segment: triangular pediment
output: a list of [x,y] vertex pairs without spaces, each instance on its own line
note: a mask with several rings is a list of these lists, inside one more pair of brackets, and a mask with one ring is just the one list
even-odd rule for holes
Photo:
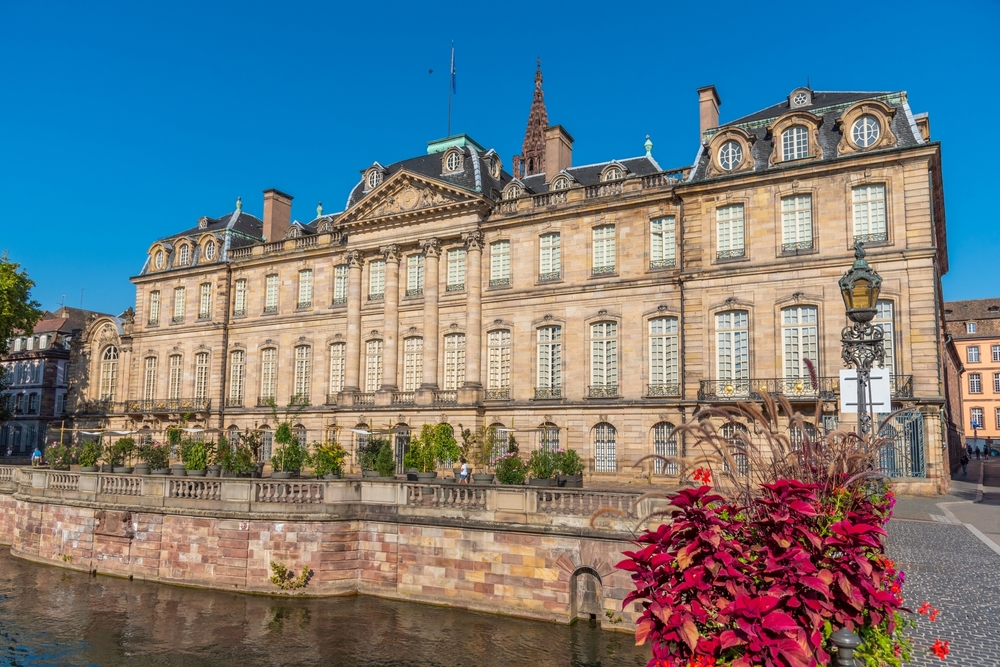
[[433,217],[477,209],[484,214],[494,203],[486,197],[440,181],[403,170],[396,173],[370,192],[355,205],[343,213],[338,219],[338,225],[350,225],[358,223],[416,217]]

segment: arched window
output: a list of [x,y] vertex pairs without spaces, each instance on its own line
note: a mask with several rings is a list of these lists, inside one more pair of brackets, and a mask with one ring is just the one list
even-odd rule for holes
[[259,404],[265,403],[269,399],[274,399],[276,395],[276,364],[277,350],[274,348],[266,348],[261,351],[261,378],[260,399]]
[[147,357],[145,361],[143,392],[143,401],[151,401],[155,400],[156,384],[156,373],[157,361],[156,357]]
[[[669,422],[659,422],[653,426],[653,434],[654,454],[659,456],[675,458],[678,456],[678,444],[673,424]],[[674,462],[665,462],[656,458],[653,471],[658,475],[678,475],[678,464]]]
[[310,397],[311,379],[311,347],[307,345],[300,345],[295,348],[294,390],[294,394],[299,404],[308,404]]
[[240,440],[240,430],[235,424],[231,424],[227,430],[228,432],[228,438],[230,445],[237,444]]
[[[729,448],[729,453],[733,460],[736,466],[736,475],[745,476],[749,474],[749,458],[745,451],[746,447],[746,443],[737,436],[737,432],[748,433],[748,428],[742,423],[729,422],[723,425],[721,432],[722,437],[728,442]],[[728,460],[724,459],[723,468],[725,473],[730,473],[730,468]]]
[[487,398],[503,400],[510,399],[511,342],[511,332],[508,328],[488,332],[488,377]]
[[213,240],[208,240],[204,246],[204,255],[207,260],[213,260],[215,256],[216,250],[216,242]]
[[380,389],[382,382],[383,354],[383,341],[379,339],[371,340],[366,343],[365,378],[365,382],[366,392],[375,392]]
[[730,171],[736,168],[742,162],[742,146],[736,141],[731,140],[723,144],[719,151],[718,159],[720,167],[724,170]]
[[379,185],[382,181],[382,173],[375,168],[369,170],[366,176],[366,184],[369,190],[373,189]]
[[410,437],[410,430],[407,424],[401,423],[394,426],[391,433],[396,464],[396,473],[401,475],[404,471],[403,460],[409,447]]
[[274,431],[267,425],[263,425],[259,427],[259,432],[261,436],[261,461],[268,461],[271,459],[273,448],[273,437]]
[[782,133],[782,160],[792,160],[807,157],[809,149],[808,144],[808,131],[805,126],[795,125],[789,128]]
[[242,407],[244,399],[245,375],[245,352],[241,350],[236,350],[231,353],[230,358],[230,376],[228,405],[232,407]]
[[569,180],[564,176],[560,176],[553,181],[551,189],[555,191],[567,189],[569,186]]
[[544,451],[556,452],[560,447],[560,430],[558,426],[550,422],[544,422],[539,429],[539,448]]
[[852,127],[851,135],[855,144],[862,148],[866,148],[872,146],[878,139],[880,135],[880,125],[878,120],[872,115],[863,115],[855,121]]
[[522,193],[522,189],[516,185],[511,185],[504,191],[503,196],[503,200],[514,200],[520,197]]
[[596,425],[593,430],[593,437],[595,460],[595,472],[611,473],[616,472],[617,467],[616,462],[616,430],[614,426],[605,422]]
[[180,399],[182,379],[182,359],[181,355],[171,355],[169,358],[168,400],[176,400]]
[[461,166],[461,154],[457,151],[451,151],[446,157],[446,171],[451,172],[459,170]]
[[335,343],[330,346],[330,382],[329,393],[335,402],[335,395],[342,391],[344,387],[346,362],[346,343]]
[[602,181],[609,181],[621,179],[624,175],[622,169],[616,166],[607,169],[602,175]]
[[491,447],[491,466],[502,456],[508,452],[509,441],[513,432],[505,427],[502,422],[494,422],[489,428],[487,437],[491,440],[485,445]]
[[813,442],[817,439],[818,435],[817,431],[814,425],[808,422],[803,422],[802,427],[790,426],[789,431],[789,438],[791,447],[793,451],[798,451],[802,449],[803,442],[807,440]]
[[185,266],[189,264],[190,260],[190,246],[186,245],[180,246],[179,251],[179,257],[178,264],[181,266]]
[[403,391],[408,392],[416,391],[422,382],[423,362],[423,338],[419,337],[409,337],[404,340],[404,374]]
[[649,358],[650,362],[649,377],[649,395],[676,395],[679,391],[678,334],[678,319],[674,317],[652,318],[649,322]]
[[[363,422],[357,424],[354,429],[355,441],[355,454],[368,445],[371,437],[368,424]],[[361,462],[356,460],[357,464]]]
[[445,365],[444,390],[457,390],[465,383],[465,335],[460,333],[447,335],[444,337],[445,349]]
[[293,433],[296,438],[300,447],[307,447],[307,432],[305,428],[302,424],[297,424],[293,429]]
[[115,398],[118,366],[119,351],[118,348],[112,345],[107,347],[102,354],[101,359],[100,374],[99,395],[100,401],[114,402]]

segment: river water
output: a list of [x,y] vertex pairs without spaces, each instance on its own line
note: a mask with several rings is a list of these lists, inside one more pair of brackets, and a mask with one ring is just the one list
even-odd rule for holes
[[565,626],[426,605],[365,597],[329,598],[279,598],[194,589],[84,574],[23,561],[0,549],[0,665],[201,666],[353,665],[374,667],[447,666],[617,667],[646,665],[650,655],[646,647],[636,648],[631,634],[603,631],[584,621]]

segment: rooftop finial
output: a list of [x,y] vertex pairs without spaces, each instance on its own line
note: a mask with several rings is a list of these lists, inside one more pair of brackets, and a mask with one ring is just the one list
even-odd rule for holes
[[238,197],[236,203],[236,210],[241,212],[242,208],[242,204],[241,197]]
[[322,202],[320,201],[317,206],[316,210],[317,214],[317,218],[322,217],[323,213],[323,209]]
[[644,144],[644,147],[646,151],[646,157],[652,158],[651,152],[653,147],[653,143],[650,138],[650,135],[646,135],[646,140]]
[[536,88],[541,88],[543,78],[541,70],[540,59],[540,55],[537,59],[537,66],[535,78]]

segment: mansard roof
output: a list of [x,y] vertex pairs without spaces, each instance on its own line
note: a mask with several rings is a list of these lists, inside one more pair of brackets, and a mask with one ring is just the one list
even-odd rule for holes
[[235,232],[230,243],[231,248],[254,244],[260,242],[263,237],[263,222],[256,217],[238,209],[232,212],[215,219],[207,218],[205,227],[198,226],[158,239],[161,242],[169,241],[185,237],[196,237],[202,234],[229,230]]
[[[613,164],[618,164],[627,170],[626,176],[632,174],[643,176],[658,173],[663,171],[652,157],[644,156],[637,157],[566,168],[563,172],[573,178],[577,185],[595,185],[601,182],[601,175],[606,168]],[[521,181],[530,194],[542,194],[548,192],[549,187],[544,173],[522,177]]]
[[[479,151],[468,145],[456,148],[463,154],[462,168],[456,172],[442,173],[442,159],[444,152],[436,152],[407,159],[383,167],[384,180],[388,180],[394,174],[404,170],[426,177],[438,180],[469,191],[494,198],[494,190],[498,194],[511,179],[510,174],[501,170],[500,179],[494,179],[490,173],[487,159],[497,154],[492,149]],[[357,204],[366,194],[364,175],[350,192],[346,205],[345,210]]]
[[[819,115],[817,111],[840,105],[847,106],[855,102],[868,99],[881,99],[886,96],[900,95],[902,93],[882,92],[840,91],[812,91],[812,104],[795,107],[795,111],[805,111]],[[787,98],[781,102],[751,114],[724,124],[724,126],[737,125],[776,118],[792,110]]]

